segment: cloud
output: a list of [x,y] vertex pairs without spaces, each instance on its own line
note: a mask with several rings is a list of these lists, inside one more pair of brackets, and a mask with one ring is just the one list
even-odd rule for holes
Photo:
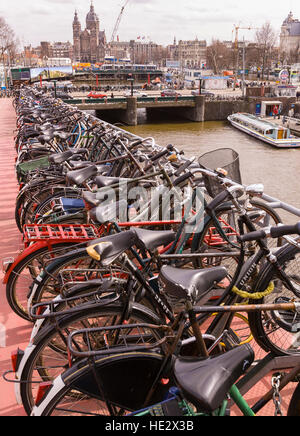
[[[196,38],[210,40],[214,37],[220,39],[231,39],[234,24],[252,25],[259,27],[269,20],[278,33],[282,22],[288,14],[290,7],[283,3],[276,3],[276,8],[272,0],[252,0],[251,5],[245,14],[245,2],[234,0],[223,1],[215,0],[212,4],[201,2],[197,0],[130,0],[124,11],[118,32],[121,40],[135,39],[139,35],[149,35],[154,42],[166,45],[172,43],[174,36],[178,39],[189,39]],[[16,34],[28,44],[38,45],[41,40],[58,41],[72,40],[72,23],[75,9],[78,10],[80,21],[84,27],[86,15],[89,9],[90,0],[41,0],[34,2],[23,0],[2,0],[0,8],[0,16],[4,17],[14,30]],[[94,0],[95,9],[99,17],[101,29],[105,29],[108,40],[110,37],[125,0],[111,0],[104,2]],[[298,8],[296,0],[290,0]],[[300,9],[299,16],[295,13],[295,17],[300,19]]]

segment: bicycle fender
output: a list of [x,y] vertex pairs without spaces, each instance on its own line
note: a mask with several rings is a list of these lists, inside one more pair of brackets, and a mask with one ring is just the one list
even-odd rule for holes
[[37,250],[38,250],[47,246],[47,241],[40,241],[42,242],[37,242],[27,248],[21,252],[10,266],[8,270],[7,270],[3,279],[3,284],[7,284],[7,283],[12,272],[17,265],[22,262],[25,258],[33,253]]

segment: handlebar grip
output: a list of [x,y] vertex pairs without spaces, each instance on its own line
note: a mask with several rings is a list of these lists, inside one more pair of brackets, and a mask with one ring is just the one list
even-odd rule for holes
[[142,138],[141,140],[137,140],[131,143],[128,147],[129,150],[131,150],[137,146],[141,144],[142,144],[143,140]]
[[167,149],[164,150],[156,155],[150,158],[151,161],[153,162],[159,159],[168,154],[169,154],[169,150]]
[[[299,222],[295,225],[286,225],[275,227],[271,227],[270,230],[270,236],[275,239],[283,236],[288,235],[296,234],[300,235],[300,222]],[[239,238],[241,242],[248,242],[255,241],[266,238],[267,234],[265,230],[260,230],[258,231],[251,232],[249,233],[244,235]]]
[[184,174],[175,180],[173,183],[174,186],[177,186],[186,180],[193,176],[191,172],[187,172],[189,173]]
[[211,214],[214,210],[215,209],[226,200],[229,198],[230,194],[227,190],[224,190],[213,199],[206,207],[206,212],[209,214]]
[[183,164],[181,165],[175,173],[175,176],[178,177],[179,177],[181,173],[185,171],[191,164],[192,162],[188,160]]
[[270,233],[272,238],[278,238],[287,235],[297,234],[300,235],[300,222],[299,222],[295,225],[285,225],[277,227],[273,227],[270,229]]
[[263,239],[266,237],[266,233],[264,230],[260,230],[258,231],[250,232],[246,234],[239,237],[239,240],[242,242],[247,242],[256,241],[262,239]]

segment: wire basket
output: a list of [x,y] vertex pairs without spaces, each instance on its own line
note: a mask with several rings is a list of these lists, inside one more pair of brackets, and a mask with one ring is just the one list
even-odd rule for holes
[[[226,177],[232,180],[237,183],[242,184],[240,169],[239,157],[238,153],[234,150],[229,148],[222,148],[207,153],[201,156],[198,161],[201,168],[208,170],[214,171],[219,168],[225,169],[227,173]],[[225,189],[215,178],[203,175],[203,177],[206,189],[209,195],[213,198]]]

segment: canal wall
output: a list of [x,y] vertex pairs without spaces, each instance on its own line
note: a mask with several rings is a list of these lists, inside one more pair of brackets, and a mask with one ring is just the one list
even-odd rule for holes
[[[98,103],[94,108],[93,105],[86,105],[87,108],[96,110],[96,116],[101,119],[106,119],[106,117],[125,124],[134,126],[138,124],[138,109],[145,108],[149,117],[163,113],[165,116],[180,118],[195,122],[214,121],[222,121],[226,120],[228,116],[234,113],[243,112],[255,114],[257,105],[264,101],[272,102],[273,101],[282,101],[282,115],[287,115],[293,103],[295,106],[295,114],[300,113],[300,104],[297,104],[297,97],[268,97],[264,96],[258,97],[247,97],[244,99],[230,99],[226,100],[206,99],[206,96],[201,95],[188,100],[157,101],[141,102],[135,97],[127,97],[126,101],[118,103],[102,105],[105,109],[97,110]],[[79,109],[86,110],[84,106]]]
[[252,102],[240,100],[233,101],[227,100],[229,101],[206,101],[205,106],[205,110],[204,121],[222,121],[226,120],[228,116],[234,113],[240,112],[255,113],[256,101],[250,101]]
[[211,101],[205,101],[205,110],[204,121],[221,121],[226,120],[228,116],[232,114],[232,113],[243,112],[254,114],[256,113],[256,106],[263,101],[282,101],[282,115],[287,115],[290,108],[292,104],[295,104],[295,113],[300,113],[300,104],[296,104],[297,99],[293,97],[249,97],[245,100]]

